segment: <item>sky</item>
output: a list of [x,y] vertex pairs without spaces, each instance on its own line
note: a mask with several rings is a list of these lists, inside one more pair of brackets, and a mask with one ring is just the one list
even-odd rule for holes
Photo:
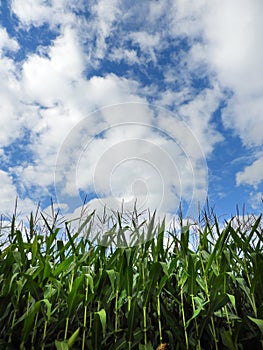
[[101,212],[105,206],[111,210],[132,210],[135,202],[138,212],[148,209],[170,217],[176,214],[181,203],[184,216],[196,217],[207,201],[217,214],[227,217],[235,214],[237,205],[248,213],[262,212],[263,180],[263,41],[263,0],[147,0],[130,2],[126,0],[1,0],[0,8],[0,213],[7,216],[13,214],[16,198],[21,215],[28,215],[40,203],[41,210],[48,210],[51,198],[64,216],[78,215],[85,199],[89,209]]

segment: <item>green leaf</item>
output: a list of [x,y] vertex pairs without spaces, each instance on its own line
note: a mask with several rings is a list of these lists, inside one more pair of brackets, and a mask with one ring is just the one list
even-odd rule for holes
[[81,233],[83,236],[83,233],[86,234],[86,232],[83,232],[83,230],[92,219],[94,217],[95,211],[93,211],[90,215],[89,214],[83,222],[78,229],[77,234],[77,236],[80,236]]
[[61,262],[58,266],[57,265],[54,271],[53,270],[53,275],[56,276],[57,276],[62,272],[66,271],[70,265],[71,265],[74,260],[74,256],[72,255],[70,256],[66,259]]
[[144,291],[143,304],[143,306],[146,306],[148,302],[150,294],[156,289],[156,283],[159,277],[161,269],[161,266],[159,262],[154,262],[156,263],[152,264],[149,277],[149,282],[148,280],[147,286]]
[[192,316],[186,323],[186,328],[188,327],[192,320],[196,318],[200,313],[203,309],[204,311],[204,306],[209,302],[207,301],[200,304],[199,302],[197,309],[196,308]]
[[71,336],[68,340],[61,341],[55,340],[55,345],[57,350],[70,350],[76,341],[78,337],[80,329],[79,327]]
[[235,300],[235,296],[227,293],[227,295],[230,301],[233,306],[236,313],[237,313],[236,304]]
[[18,249],[21,255],[21,258],[22,266],[25,266],[26,257],[24,249],[25,249],[24,245],[25,245],[23,241],[22,234],[20,230],[16,230],[16,236],[18,244]]
[[91,292],[94,293],[94,285],[92,276],[89,274],[85,274],[87,283],[90,288]]
[[189,291],[190,295],[195,295],[196,287],[198,286],[196,280],[197,280],[197,276],[196,265],[195,263],[197,259],[195,258],[197,257],[196,254],[189,254],[188,267],[188,273],[189,277],[188,279]]
[[65,260],[64,248],[64,244],[62,240],[58,240],[57,243],[57,249],[58,249],[61,262]]
[[79,296],[78,292],[80,285],[83,281],[84,279],[84,275],[82,275],[80,276],[74,280],[73,284],[72,289],[68,295],[68,301],[67,299],[68,307],[68,315],[70,315],[72,311],[76,301],[77,299],[78,301],[80,296]]
[[134,298],[131,304],[131,308],[129,313],[128,316],[128,341],[130,341],[130,343],[133,339],[134,331],[134,323],[137,310],[137,298]]
[[[157,254],[159,253],[163,254],[164,242],[165,223],[165,218],[164,218],[161,225],[160,226],[158,230],[157,243]],[[155,257],[158,258],[158,256]]]
[[223,344],[228,348],[226,349],[232,350],[236,350],[237,348],[234,344],[232,337],[232,336],[229,331],[223,330],[222,329],[221,334]]
[[227,304],[228,301],[229,303],[229,299],[227,295],[225,294],[220,294],[222,295],[217,295],[217,297],[213,300],[210,303],[208,311],[207,316],[202,323],[201,330],[200,329],[200,334],[201,336],[203,332],[207,325],[210,321],[216,311],[220,309]]
[[236,287],[240,287],[244,292],[246,295],[248,301],[249,299],[250,304],[252,307],[253,309],[254,305],[252,298],[252,295],[251,295],[249,287],[247,285],[246,280],[245,282],[244,278],[239,277],[237,278],[236,279],[237,283],[238,281],[238,286]]
[[249,316],[248,317],[249,319],[257,325],[261,332],[261,333],[263,337],[263,319],[254,318]]
[[215,311],[216,311],[220,309],[227,304],[227,303],[229,299],[227,295],[226,294],[223,294],[219,295],[213,300],[209,309],[209,312],[211,316]]
[[95,313],[95,314],[99,316],[100,322],[102,327],[103,333],[103,337],[105,337],[106,331],[106,311],[103,309],[101,309],[101,310]]
[[79,334],[80,328],[80,326],[71,336],[68,341],[68,347],[71,348],[73,346],[77,339]]
[[[75,245],[74,240],[74,236],[73,238],[68,227],[68,223],[66,223],[66,230],[69,241],[71,245],[71,247],[73,251],[73,252],[77,257],[78,253],[78,252]],[[76,236],[76,235],[77,234],[73,235]]]
[[33,304],[31,308],[27,314],[25,314],[25,318],[23,327],[22,332],[22,341],[24,341],[25,342],[28,338],[33,328],[33,325],[36,313],[39,311],[40,307],[40,301],[37,301],[37,302]]
[[229,236],[230,229],[231,225],[231,222],[229,222],[227,226],[221,233],[219,231],[219,236],[217,240],[213,250],[208,260],[207,264],[205,268],[205,275],[208,275],[209,270],[216,257],[216,255],[220,255]]
[[24,274],[24,278],[25,277],[27,281],[26,286],[29,289],[30,293],[35,300],[39,300],[43,299],[43,292],[41,288],[40,288],[38,283],[36,283],[30,275],[26,274]]
[[109,278],[111,284],[111,288],[113,292],[114,290],[115,281],[116,277],[116,273],[115,270],[111,269],[110,270],[106,270],[106,272]]
[[51,304],[49,300],[48,299],[44,299],[40,301],[44,303],[45,303],[47,308],[47,312],[46,310],[45,314],[47,316],[47,320],[50,321],[51,313]]
[[55,342],[56,350],[69,350],[69,347],[67,341],[61,341],[55,340]]
[[151,342],[149,342],[145,345],[141,344],[139,344],[139,350],[154,350],[152,345]]
[[154,226],[156,211],[154,211],[154,212],[151,219],[150,220],[148,224],[147,230],[146,241],[148,241],[154,237],[154,235],[155,231]]
[[36,258],[38,251],[39,244],[38,243],[38,237],[37,234],[34,238],[31,248],[32,254],[32,265],[34,266]]

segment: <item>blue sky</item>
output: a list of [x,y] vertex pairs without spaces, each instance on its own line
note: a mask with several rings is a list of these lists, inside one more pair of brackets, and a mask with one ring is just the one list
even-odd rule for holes
[[195,216],[199,207],[205,204],[207,198],[218,214],[227,217],[235,214],[236,205],[245,206],[247,212],[259,213],[262,209],[263,177],[263,26],[261,16],[263,5],[262,0],[181,0],[143,1],[99,0],[95,1],[69,0],[1,0],[0,10],[0,212],[5,215],[13,212],[16,196],[20,211],[26,214],[35,209],[40,200],[43,211],[49,206],[51,196],[65,215],[78,215],[83,199],[87,195],[89,208],[101,211],[105,205],[110,208],[120,209],[122,205],[128,210],[132,208],[136,199],[138,209],[157,209],[160,214],[173,215],[182,202],[185,215]]

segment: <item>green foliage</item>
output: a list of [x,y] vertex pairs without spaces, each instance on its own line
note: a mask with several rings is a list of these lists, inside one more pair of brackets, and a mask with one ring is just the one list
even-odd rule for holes
[[[92,233],[95,213],[91,213],[82,223],[75,233],[68,222],[62,229],[42,215],[42,227],[31,214],[28,227],[17,229],[14,216],[7,239],[1,246],[0,255],[0,349],[7,349],[145,349],[156,349],[161,344],[169,343],[169,349],[263,349],[263,239],[260,216],[249,225],[243,225],[230,220],[221,229],[216,218],[210,219],[204,214],[205,221],[203,225],[184,225],[181,219],[179,230],[166,231],[165,222],[156,223],[155,213],[147,222],[140,223],[133,217],[130,227],[121,214],[116,214],[116,220],[105,234],[107,244],[114,242],[128,243],[125,233],[130,232],[133,242],[138,242],[137,246],[108,248],[89,240],[89,234],[83,236],[83,231]],[[197,245],[193,248],[193,233],[197,239]]]

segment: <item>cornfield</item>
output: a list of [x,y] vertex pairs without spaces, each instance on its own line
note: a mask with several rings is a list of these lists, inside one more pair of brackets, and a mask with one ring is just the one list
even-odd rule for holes
[[215,216],[204,215],[202,223],[194,226],[179,222],[179,229],[166,228],[165,220],[157,222],[154,215],[142,223],[132,219],[129,227],[120,214],[108,230],[107,237],[114,239],[126,230],[149,238],[140,244],[126,247],[99,245],[89,237],[93,229],[95,213],[91,213],[78,230],[73,230],[68,222],[58,225],[56,220],[51,221],[43,215],[40,222],[32,213],[24,227],[17,225],[15,215],[11,221],[7,236],[3,232],[0,255],[0,349],[95,349],[109,349],[113,350],[130,349],[148,350],[165,349],[263,349],[263,240],[261,215],[247,225],[231,220],[222,225]]

